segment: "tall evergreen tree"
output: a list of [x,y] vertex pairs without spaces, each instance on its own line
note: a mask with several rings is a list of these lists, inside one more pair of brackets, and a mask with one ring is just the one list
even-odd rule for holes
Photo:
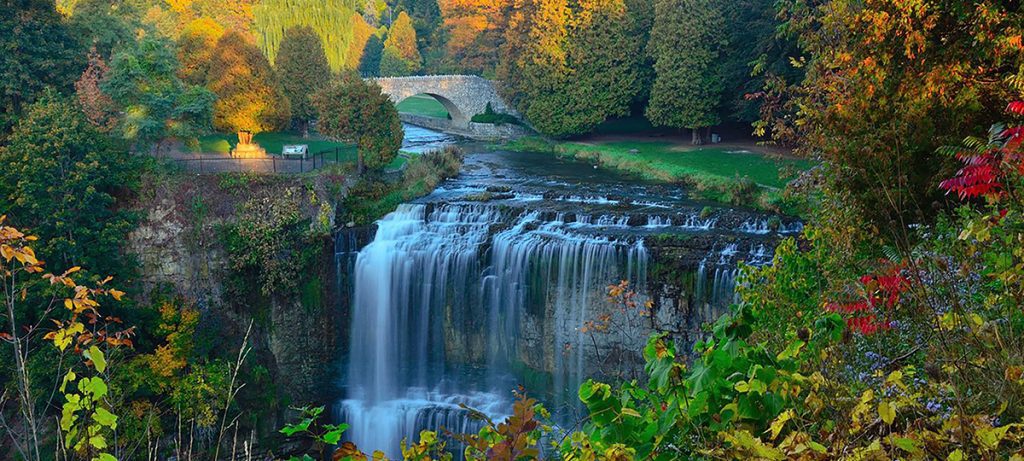
[[228,32],[218,42],[211,59],[218,65],[213,66],[209,74],[208,88],[216,94],[217,100],[214,106],[213,125],[216,130],[227,132],[250,131],[254,133],[279,130],[285,127],[290,119],[290,105],[267,58],[253,45],[247,42],[243,36],[234,32]]
[[432,47],[439,36],[438,32],[441,26],[441,12],[437,0],[399,0],[398,5],[400,9],[408,14],[412,19],[413,26],[415,30],[419,49],[421,54],[426,50]]
[[374,77],[379,75],[384,45],[379,35],[375,34],[370,37],[367,42],[362,55],[359,67],[359,73],[364,77]]
[[286,32],[276,59],[275,68],[285,95],[290,102],[293,125],[299,127],[303,133],[308,132],[309,122],[317,116],[311,101],[312,95],[318,92],[330,82],[331,71],[319,37],[312,28],[305,26],[291,28]]
[[722,74],[721,51],[725,44],[724,20],[718,0],[658,0],[648,51],[654,60],[655,77],[646,116],[654,125],[675,128],[690,128],[693,132],[693,143],[701,143],[700,129],[718,124],[720,120],[719,111],[724,83]]
[[417,43],[417,35],[411,19],[409,15],[403,11],[396,18],[390,28],[384,44],[385,52],[390,49],[408,64],[410,72],[414,73],[419,71],[422,66],[422,58],[419,51]]
[[[357,29],[354,25],[357,18],[362,19],[358,12],[362,3],[358,0],[263,0],[253,7],[256,40],[257,44],[271,62],[275,60],[286,31],[293,26],[310,26],[321,39],[325,53],[332,70],[336,72],[356,69],[360,62],[360,56],[353,55],[352,42],[357,39]],[[355,50],[360,51],[363,46],[357,46]]]

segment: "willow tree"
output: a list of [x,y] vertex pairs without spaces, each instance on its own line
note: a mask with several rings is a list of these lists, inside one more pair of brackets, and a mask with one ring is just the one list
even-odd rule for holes
[[330,82],[331,72],[320,39],[309,26],[290,28],[286,33],[275,63],[275,68],[280,80],[282,88],[291,105],[292,125],[299,127],[304,134],[308,132],[309,122],[317,116],[312,103],[312,96],[326,86]]
[[254,133],[279,130],[285,127],[290,119],[290,104],[272,68],[264,55],[241,35],[230,31],[218,41],[212,57],[213,64],[209,73],[208,88],[216,94],[217,100],[213,107],[213,125],[216,130],[227,132],[237,132],[248,131]]
[[353,73],[346,73],[343,77],[333,83],[314,97],[314,103],[319,113],[318,128],[320,133],[333,138],[356,142],[358,153],[358,169],[361,174],[366,168],[377,170],[383,169],[395,159],[402,143],[403,131],[397,110],[387,95],[382,94],[382,90],[378,85],[363,80]]
[[[352,46],[357,39],[357,23],[363,20],[358,10],[364,2],[357,0],[265,0],[253,7],[255,30],[258,45],[270,61],[275,61],[287,30],[296,26],[307,26],[313,29],[320,38],[331,69],[336,72],[358,68],[360,56],[356,55],[366,44]],[[369,39],[366,34],[362,40]]]
[[720,123],[719,109],[724,88],[721,58],[721,51],[725,46],[724,19],[717,0],[658,0],[655,7],[655,20],[648,47],[648,51],[654,61],[655,77],[646,114],[648,119],[656,126],[692,129],[694,145],[701,142],[700,129]]

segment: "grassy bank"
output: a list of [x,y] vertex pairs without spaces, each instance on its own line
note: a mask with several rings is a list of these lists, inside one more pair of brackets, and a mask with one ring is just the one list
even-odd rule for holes
[[[254,141],[267,151],[271,155],[280,155],[284,145],[301,144],[308,145],[310,154],[328,150],[332,151],[336,148],[340,149],[344,161],[355,161],[356,151],[354,145],[332,141],[314,136],[305,138],[299,133],[277,132],[258,133],[254,137]],[[192,150],[193,152],[202,153],[215,153],[226,154],[237,145],[237,134],[230,134],[216,133],[199,138],[199,147]]]
[[425,153],[407,160],[407,165],[398,181],[390,181],[385,178],[371,178],[363,179],[352,188],[345,200],[343,219],[356,225],[369,225],[394,210],[402,203],[431,193],[442,180],[458,175],[462,162],[462,152],[456,147],[452,146],[444,149]]
[[783,197],[782,190],[787,182],[800,171],[811,168],[815,163],[803,159],[776,158],[744,150],[713,147],[690,147],[662,141],[625,141],[590,144],[571,142],[557,142],[535,137],[517,139],[499,148],[513,151],[531,152],[545,152],[637,175],[648,180],[685,183],[690,186],[694,195],[705,199],[778,211],[793,212],[795,204],[789,202]]
[[448,118],[449,114],[442,104],[431,96],[421,94],[410,97],[402,101],[396,106],[399,112],[422,116],[440,118]]

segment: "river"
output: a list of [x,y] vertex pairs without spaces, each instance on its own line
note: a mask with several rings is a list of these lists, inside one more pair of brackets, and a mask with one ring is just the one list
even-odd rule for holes
[[[583,326],[614,308],[606,299],[607,286],[626,279],[659,309],[653,322],[699,337],[701,324],[718,317],[732,300],[737,264],[768,265],[780,236],[799,232],[803,225],[795,220],[689,199],[681,186],[648,183],[583,164],[560,160],[548,154],[493,151],[477,144],[460,142],[467,154],[461,175],[442,184],[428,196],[403,205],[378,222],[372,240],[362,247],[338,243],[337,260],[351,300],[350,343],[338,376],[344,397],[334,408],[335,419],[352,425],[346,436],[365,452],[381,450],[395,459],[401,439],[416,440],[421,429],[475,432],[481,423],[468,418],[462,403],[496,419],[510,411],[512,390],[521,385],[555,411],[556,419],[568,422],[579,415],[574,391],[586,377],[600,376],[612,355],[625,367],[638,358],[622,351],[639,351],[646,336],[628,337],[611,332],[597,339]],[[423,128],[407,128],[406,151],[420,151],[458,141]],[[351,242],[349,236],[339,235],[339,242]]]

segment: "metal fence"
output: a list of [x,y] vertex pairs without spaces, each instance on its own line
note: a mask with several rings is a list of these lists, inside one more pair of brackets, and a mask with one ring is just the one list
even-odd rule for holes
[[266,158],[239,158],[198,154],[187,156],[180,156],[173,158],[174,162],[180,165],[187,171],[202,174],[230,173],[235,172],[281,174],[297,174],[315,171],[323,168],[327,165],[341,163],[347,159],[337,147],[336,149],[323,151],[310,155],[303,159],[297,158],[283,158],[275,156],[270,156]]

